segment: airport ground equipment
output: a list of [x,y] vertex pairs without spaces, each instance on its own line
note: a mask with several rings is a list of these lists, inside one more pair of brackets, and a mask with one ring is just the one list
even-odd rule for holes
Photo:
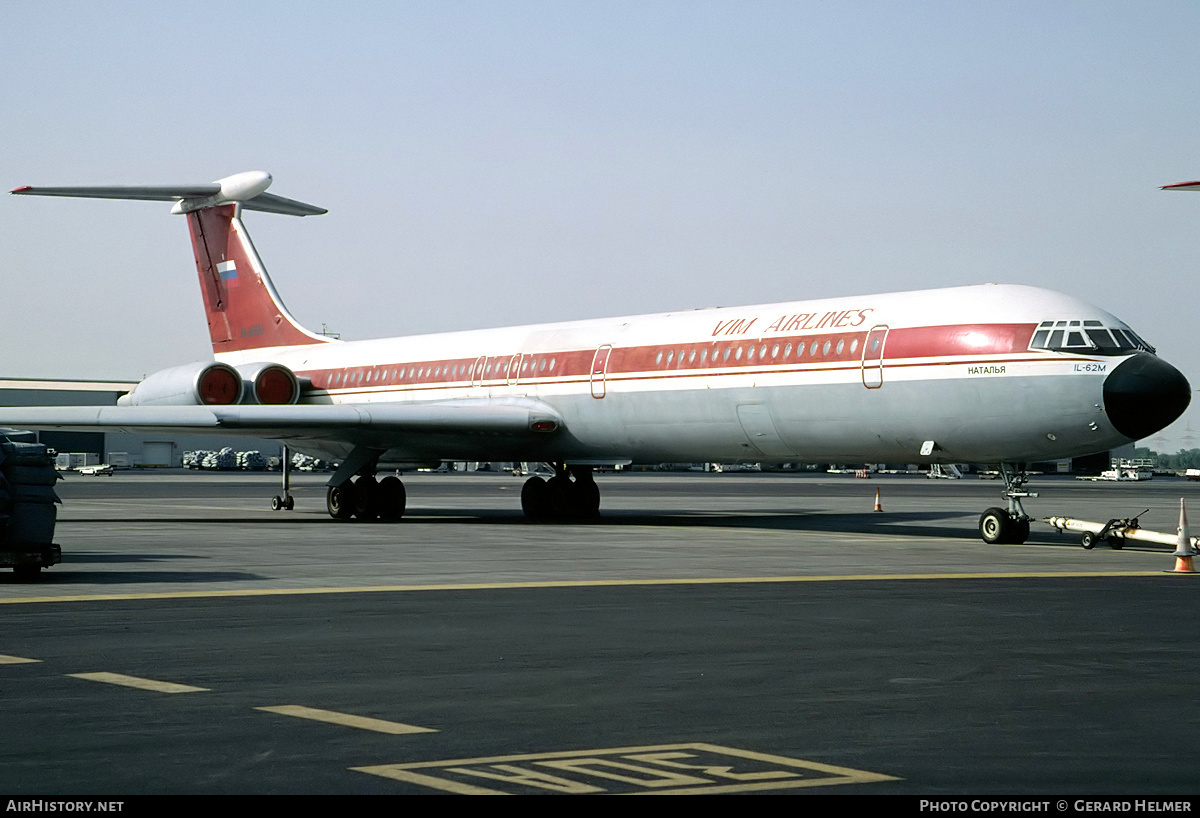
[[61,561],[61,548],[52,542],[56,520],[56,503],[61,502],[53,489],[60,476],[45,446],[40,444],[0,441],[0,566],[11,566],[18,576],[30,576]]
[[[1081,545],[1086,549],[1093,549],[1099,542],[1104,542],[1114,549],[1120,549],[1127,540],[1175,546],[1179,543],[1179,534],[1152,531],[1141,528],[1139,519],[1140,515],[1124,518],[1113,518],[1104,523],[1058,516],[1043,518],[1045,522],[1060,532],[1066,531],[1079,532]],[[1197,546],[1198,538],[1191,537],[1187,538],[1194,550]]]

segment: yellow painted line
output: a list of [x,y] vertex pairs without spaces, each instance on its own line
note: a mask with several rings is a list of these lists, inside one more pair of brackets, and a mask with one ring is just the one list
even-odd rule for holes
[[435,732],[435,729],[406,724],[295,705],[256,707],[257,710],[367,730],[394,735]]
[[107,672],[66,674],[71,677],[163,693],[178,693],[201,692],[207,691],[207,688],[198,687]]
[[10,664],[33,663],[41,662],[43,660],[6,655],[0,655],[0,664]]
[[763,584],[820,582],[1004,579],[1139,577],[1158,577],[1174,573],[1165,569],[1160,571],[1070,571],[978,572],[911,574],[864,574],[764,577],[673,578],[655,579],[532,581],[524,582],[332,587],[241,589],[201,591],[0,598],[0,604],[12,604],[210,598],[221,598],[366,593],[560,588],[735,584]]

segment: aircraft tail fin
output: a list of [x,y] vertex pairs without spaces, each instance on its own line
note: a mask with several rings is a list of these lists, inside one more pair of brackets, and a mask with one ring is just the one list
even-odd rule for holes
[[42,187],[25,186],[11,191],[15,194],[93,198],[174,201],[173,213],[187,216],[214,355],[273,347],[325,343],[334,340],[305,329],[294,319],[278,295],[240,218],[242,209],[302,216],[324,214],[327,210],[264,192],[272,181],[271,175],[258,170],[234,175],[209,184],[172,186]]

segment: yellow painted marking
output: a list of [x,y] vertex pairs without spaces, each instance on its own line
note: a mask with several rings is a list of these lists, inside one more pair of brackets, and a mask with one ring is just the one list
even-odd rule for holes
[[[530,787],[565,794],[588,794],[605,792],[604,788],[535,770],[528,770],[516,765],[506,764],[492,764],[489,769],[473,769],[457,767],[447,767],[447,772],[463,776],[470,776],[502,782],[518,786]],[[446,789],[461,794],[497,794],[496,790],[482,788],[454,781],[448,788],[445,781],[425,776],[413,775],[411,781],[440,789]],[[364,772],[372,772],[372,768],[359,768]],[[383,777],[395,777],[389,775]]]
[[69,676],[82,679],[164,693],[183,693],[208,691],[207,688],[198,687],[107,672],[66,674]]
[[6,655],[0,655],[0,664],[10,664],[33,663],[41,662],[43,660]]
[[681,744],[517,755],[360,767],[353,770],[442,791],[463,794],[520,794],[538,790],[569,794],[607,793],[654,794],[732,793],[901,780],[893,776],[703,743]]
[[910,574],[865,574],[765,577],[671,578],[657,579],[537,581],[498,583],[475,583],[338,587],[244,589],[177,592],[49,596],[0,598],[0,604],[15,604],[204,598],[221,598],[365,593],[596,587],[732,584],[751,584],[870,581],[993,579],[1155,577],[1173,573],[1168,571],[1027,571],[1023,572],[977,572]]
[[295,705],[279,705],[254,708],[263,711],[335,724],[394,735],[435,732],[435,729],[406,724]]
[[600,757],[584,757],[580,758],[543,761],[537,763],[543,766],[650,788],[660,788],[704,784],[709,784],[712,780],[668,770],[657,770],[650,766],[642,764],[637,765],[621,761],[615,761]]

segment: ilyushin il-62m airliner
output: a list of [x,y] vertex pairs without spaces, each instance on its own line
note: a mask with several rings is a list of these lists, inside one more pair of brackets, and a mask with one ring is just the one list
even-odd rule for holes
[[531,477],[523,486],[520,503],[529,519],[584,519],[598,515],[601,496],[591,473],[598,466],[676,461],[999,463],[1004,476],[1007,508],[990,508],[981,516],[980,535],[989,542],[1025,542],[1031,519],[1022,508],[1024,464],[1100,452],[1149,436],[1181,416],[1191,399],[1188,381],[1127,325],[1109,313],[1066,295],[1030,286],[985,285],[356,341],[335,340],[307,330],[284,307],[242,223],[242,212],[253,210],[304,216],[325,210],[265,192],[273,179],[265,172],[246,172],[205,185],[139,187],[21,187],[15,194],[171,201],[189,225],[214,358],[153,373],[112,407],[0,408],[0,425],[22,428],[225,434],[277,439],[296,450],[341,462],[327,485],[327,511],[337,519],[398,519],[405,513],[406,491],[398,476],[375,477],[380,463],[434,464],[449,460],[533,461],[553,464],[553,478]]

